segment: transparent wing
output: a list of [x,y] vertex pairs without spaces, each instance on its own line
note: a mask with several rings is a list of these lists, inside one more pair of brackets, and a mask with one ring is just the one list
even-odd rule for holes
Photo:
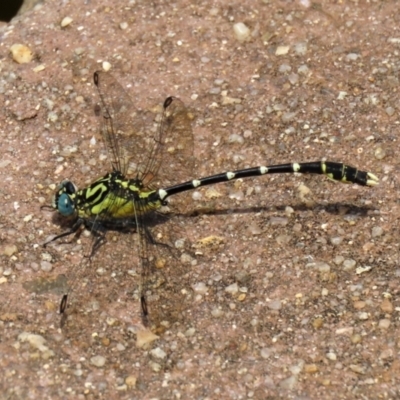
[[153,332],[160,333],[171,324],[184,318],[186,305],[191,304],[187,297],[191,295],[190,284],[190,265],[181,262],[181,250],[177,250],[174,243],[178,237],[176,234],[178,219],[153,213],[139,220],[139,259],[141,270],[141,277],[139,294],[140,298],[143,321]]
[[[143,118],[134,108],[131,100],[119,83],[115,80],[111,74],[101,71],[94,72],[94,83],[98,90],[100,98],[101,118],[101,131],[111,162],[113,170],[120,171],[123,175],[127,174],[129,169],[133,169],[132,173],[140,171],[141,166],[145,165],[153,148],[157,145],[157,140],[152,136],[147,136],[144,129]],[[133,165],[130,164],[134,161]]]
[[152,152],[148,160],[144,182],[147,187],[151,182],[151,187],[163,187],[193,178],[194,161],[193,150],[193,135],[191,125],[193,117],[181,100],[175,97],[168,97],[163,104],[163,111],[157,134],[158,140],[158,146],[153,147]]
[[112,168],[127,176],[142,181],[144,187],[153,186],[160,184],[164,186],[171,181],[175,183],[181,179],[190,177],[194,167],[193,148],[193,136],[191,126],[192,117],[181,100],[171,97],[165,99],[160,124],[154,133],[150,126],[146,127],[143,121],[143,116],[136,111],[131,100],[125,91],[111,74],[98,70],[94,75],[94,81],[99,93],[101,104],[101,115],[102,119],[101,130],[104,141],[111,160]]

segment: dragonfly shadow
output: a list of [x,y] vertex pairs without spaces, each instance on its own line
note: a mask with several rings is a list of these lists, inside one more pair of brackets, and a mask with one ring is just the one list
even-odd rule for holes
[[336,202],[337,203],[321,204],[314,204],[310,206],[303,204],[283,204],[270,206],[248,207],[225,208],[213,209],[206,207],[201,207],[195,210],[190,211],[182,215],[186,217],[196,217],[202,215],[218,215],[241,214],[272,213],[279,211],[284,212],[287,207],[291,207],[295,212],[318,211],[324,211],[330,214],[335,215],[351,214],[361,216],[367,216],[369,212],[375,211],[376,207],[363,206],[359,206],[352,204]]

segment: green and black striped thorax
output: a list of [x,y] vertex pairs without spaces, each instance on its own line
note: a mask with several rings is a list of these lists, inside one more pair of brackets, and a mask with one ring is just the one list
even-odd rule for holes
[[80,218],[85,219],[94,217],[115,219],[126,218],[133,218],[135,214],[146,212],[160,208],[162,203],[155,190],[146,190],[140,180],[132,179],[126,179],[119,171],[114,171],[95,181],[86,188],[79,190],[71,181],[67,180],[63,181],[58,187],[54,196],[52,203],[53,208],[57,209],[63,216],[70,216],[75,215]]

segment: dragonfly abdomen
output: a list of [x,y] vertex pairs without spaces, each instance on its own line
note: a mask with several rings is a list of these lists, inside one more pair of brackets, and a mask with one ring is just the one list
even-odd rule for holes
[[325,175],[330,179],[334,181],[339,181],[345,183],[355,183],[364,186],[374,186],[378,184],[378,178],[373,174],[342,163],[327,161],[314,161],[316,162],[297,163],[293,163],[265,166],[261,166],[222,173],[203,178],[191,180],[186,182],[163,189],[159,189],[158,193],[160,199],[164,200],[169,196],[197,188],[203,186],[236,180],[242,178],[259,176],[269,174],[296,173],[321,174]]

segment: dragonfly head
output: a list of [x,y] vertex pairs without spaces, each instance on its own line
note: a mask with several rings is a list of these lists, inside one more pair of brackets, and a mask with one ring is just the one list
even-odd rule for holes
[[55,195],[53,196],[52,207],[58,210],[62,216],[72,216],[75,212],[75,204],[74,199],[76,191],[77,193],[77,188],[71,181],[65,180],[57,187]]

